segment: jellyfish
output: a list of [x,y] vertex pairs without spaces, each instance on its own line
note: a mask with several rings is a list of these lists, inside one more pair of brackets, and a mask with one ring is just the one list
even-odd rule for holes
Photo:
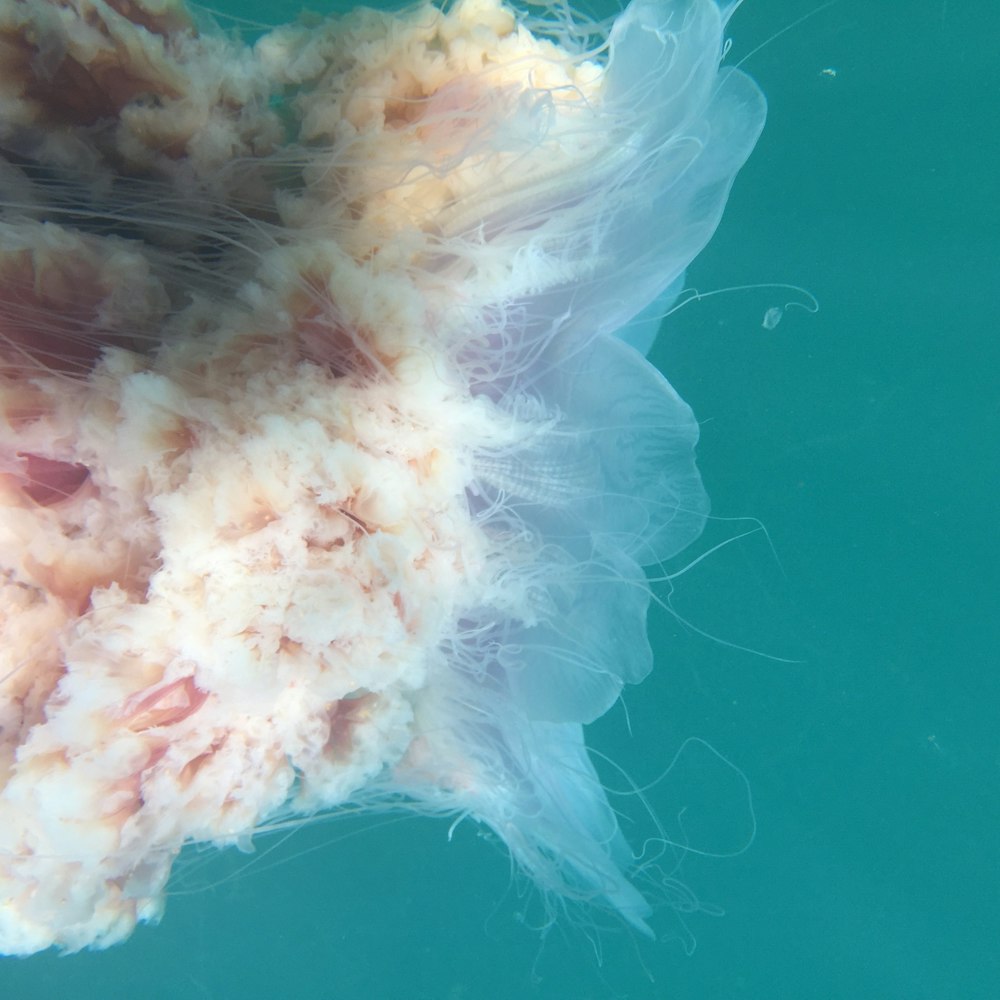
[[765,118],[763,95],[742,71],[721,66],[726,22],[737,4],[703,0],[636,0],[609,23],[586,20],[558,4],[531,14],[496,0],[469,0],[278,27],[244,43],[173,0],[0,0],[0,954],[110,947],[162,915],[171,865],[186,844],[248,845],[259,829],[345,808],[404,807],[478,822],[501,838],[519,867],[549,896],[606,907],[645,932],[651,907],[629,876],[633,858],[585,746],[583,730],[651,669],[644,568],[675,555],[698,536],[709,508],[693,458],[698,428],[690,410],[644,355],[689,263],[709,239]]

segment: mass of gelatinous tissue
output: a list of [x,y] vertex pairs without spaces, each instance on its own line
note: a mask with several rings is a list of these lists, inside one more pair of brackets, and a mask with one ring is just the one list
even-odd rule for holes
[[632,857],[583,743],[583,729],[651,669],[644,567],[675,554],[698,535],[708,508],[692,455],[698,429],[690,411],[642,354],[689,263],[714,232],[733,179],[763,126],[764,100],[745,74],[720,66],[731,4],[705,0],[636,0],[610,24],[576,19],[566,7],[520,10],[489,0],[306,20],[245,42],[171,0],[0,0],[0,953],[109,946],[161,915],[171,864],[186,843],[246,844],[261,825],[349,805],[407,803],[428,813],[474,818],[503,838],[517,864],[548,893],[607,906],[644,931],[650,906],[628,877]]

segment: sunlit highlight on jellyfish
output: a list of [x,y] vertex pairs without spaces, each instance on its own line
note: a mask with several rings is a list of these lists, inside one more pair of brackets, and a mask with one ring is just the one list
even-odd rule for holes
[[763,96],[741,71],[720,67],[731,4],[705,0],[636,0],[610,24],[576,21],[562,5],[534,17],[494,0],[475,0],[277,28],[248,46],[188,13],[178,0],[0,0],[0,953],[109,946],[161,915],[171,864],[186,843],[245,844],[262,825],[340,808],[404,803],[428,813],[473,818],[501,836],[517,863],[547,894],[607,906],[645,932],[650,906],[628,876],[632,856],[585,748],[582,730],[651,669],[644,567],[674,555],[699,535],[708,507],[693,458],[698,429],[689,409],[643,355],[690,262],[715,230],[735,174],[751,151],[764,121]]

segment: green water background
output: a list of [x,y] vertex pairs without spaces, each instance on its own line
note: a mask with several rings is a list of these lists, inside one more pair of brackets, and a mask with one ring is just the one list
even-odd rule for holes
[[[676,875],[725,916],[658,914],[656,944],[607,927],[599,936],[600,960],[585,931],[565,923],[543,938],[500,850],[466,823],[447,841],[447,823],[344,820],[313,826],[285,842],[263,840],[256,856],[192,854],[182,867],[164,921],[111,952],[0,961],[2,1000],[252,1000],[281,996],[303,1000],[587,1000],[591,998],[986,1000],[1000,996],[998,671],[997,384],[1000,229],[997,47],[1000,15],[992,2],[860,0],[748,0],[732,21],[733,61],[763,44],[745,63],[769,96],[770,116],[762,141],[736,184],[721,230],[689,274],[700,290],[773,281],[803,285],[820,301],[817,315],[790,308],[774,330],[760,325],[766,309],[802,297],[768,289],[714,296],[675,313],[653,356],[704,422],[699,461],[718,516],[756,518],[768,529],[730,545],[673,582],[672,608],[710,640],[663,611],[653,616],[657,672],[637,690],[618,708],[592,730],[591,742],[643,785],[659,776],[687,738],[703,739],[747,775],[758,832],[749,850],[729,860],[689,855]],[[667,825],[684,832],[707,851],[739,848],[747,828],[736,776],[691,742],[676,769],[647,794]],[[277,22],[295,12],[232,2],[234,9]],[[700,550],[752,524],[719,521]],[[740,652],[724,642],[752,647],[773,658]]]

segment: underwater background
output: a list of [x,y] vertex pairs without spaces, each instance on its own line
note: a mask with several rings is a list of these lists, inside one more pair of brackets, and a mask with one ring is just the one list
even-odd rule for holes
[[[763,137],[736,184],[717,236],[690,269],[688,284],[702,292],[771,282],[799,285],[819,301],[819,312],[785,306],[809,296],[773,287],[728,292],[693,301],[668,317],[653,357],[702,421],[700,465],[717,520],[656,592],[672,609],[652,613],[655,673],[589,731],[589,742],[633,780],[672,836],[689,843],[671,874],[702,902],[704,911],[678,915],[666,904],[653,919],[659,941],[641,940],[597,914],[562,921],[542,935],[537,895],[512,874],[498,845],[474,827],[416,818],[342,817],[259,839],[255,855],[191,853],[178,865],[164,921],[109,952],[0,960],[2,1000],[217,1000],[292,997],[302,1000],[540,1000],[772,998],[988,999],[1000,996],[1000,675],[997,670],[1000,539],[997,514],[1000,237],[996,51],[1000,14],[991,2],[918,0],[902,5],[872,0],[747,0],[730,23],[731,56],[762,84],[771,108]],[[275,23],[294,17],[299,5],[228,1],[225,12]],[[636,794],[617,796],[633,846],[652,831]],[[629,792],[621,771],[601,765],[610,787]],[[686,570],[700,552],[750,531]],[[777,326],[761,325],[772,307],[784,308]],[[740,775],[753,791],[751,818]]]

